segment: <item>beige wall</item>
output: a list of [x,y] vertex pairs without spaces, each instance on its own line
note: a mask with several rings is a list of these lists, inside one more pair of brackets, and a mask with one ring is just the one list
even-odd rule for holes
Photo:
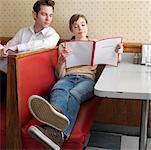
[[[87,17],[89,25],[89,36],[95,38],[104,38],[114,36],[123,36],[125,41],[149,42],[151,42],[151,0],[55,0],[56,3],[55,8],[55,12],[54,19],[52,24],[59,33],[62,38],[70,38],[71,34],[68,29],[68,21],[71,15],[75,13],[82,13]],[[0,0],[0,37],[5,36],[13,36],[19,29],[23,27],[28,26],[33,23],[32,17],[31,16],[32,6],[35,1],[36,0]]]

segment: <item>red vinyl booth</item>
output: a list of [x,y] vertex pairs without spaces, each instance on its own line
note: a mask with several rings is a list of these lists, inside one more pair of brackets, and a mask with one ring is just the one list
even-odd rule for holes
[[[22,149],[33,150],[37,149],[40,150],[49,149],[46,147],[42,144],[33,138],[28,134],[27,130],[30,125],[37,124],[41,124],[30,114],[27,103],[29,97],[34,94],[44,96],[48,95],[50,90],[56,81],[54,70],[55,66],[57,62],[57,56],[58,56],[56,47],[53,49],[44,49],[36,51],[29,52],[23,53],[17,53],[19,54],[9,56],[8,61],[7,84],[7,96],[6,107],[5,103],[1,104],[0,111],[1,122],[0,131],[0,149]],[[82,104],[74,127],[71,134],[70,138],[63,143],[62,149],[71,150],[82,150],[86,145],[89,139],[90,131],[92,125],[97,104],[101,101],[97,97],[93,97],[92,99]]]

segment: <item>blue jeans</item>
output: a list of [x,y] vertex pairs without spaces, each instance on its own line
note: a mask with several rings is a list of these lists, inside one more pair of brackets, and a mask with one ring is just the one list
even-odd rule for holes
[[67,137],[67,139],[70,135],[72,129],[76,120],[77,115],[79,111],[80,105],[83,102],[91,98],[94,94],[94,86],[95,82],[92,79],[82,75],[67,75],[62,79],[61,79],[57,82],[56,83],[52,89],[51,94],[50,103],[52,104],[61,110],[64,115],[70,120],[70,124],[68,128],[64,131],[64,133]]

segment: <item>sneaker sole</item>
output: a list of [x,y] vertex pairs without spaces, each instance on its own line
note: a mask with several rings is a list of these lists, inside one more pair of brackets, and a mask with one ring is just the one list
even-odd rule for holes
[[34,138],[38,140],[39,142],[43,143],[52,148],[55,150],[60,150],[60,147],[56,144],[50,139],[42,133],[39,129],[34,126],[30,126],[28,129],[29,134]]
[[63,131],[69,126],[69,122],[68,118],[64,115],[56,111],[46,100],[39,96],[35,95],[34,95],[29,98],[28,104],[30,111],[35,118],[41,122],[48,125],[61,131]]

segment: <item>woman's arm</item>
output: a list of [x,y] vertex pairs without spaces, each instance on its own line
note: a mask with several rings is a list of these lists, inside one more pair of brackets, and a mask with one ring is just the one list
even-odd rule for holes
[[65,43],[62,43],[60,44],[58,50],[59,48],[59,55],[58,60],[55,71],[56,73],[57,78],[61,78],[65,76],[65,66],[66,58],[70,55],[71,51],[71,48],[65,46]]

